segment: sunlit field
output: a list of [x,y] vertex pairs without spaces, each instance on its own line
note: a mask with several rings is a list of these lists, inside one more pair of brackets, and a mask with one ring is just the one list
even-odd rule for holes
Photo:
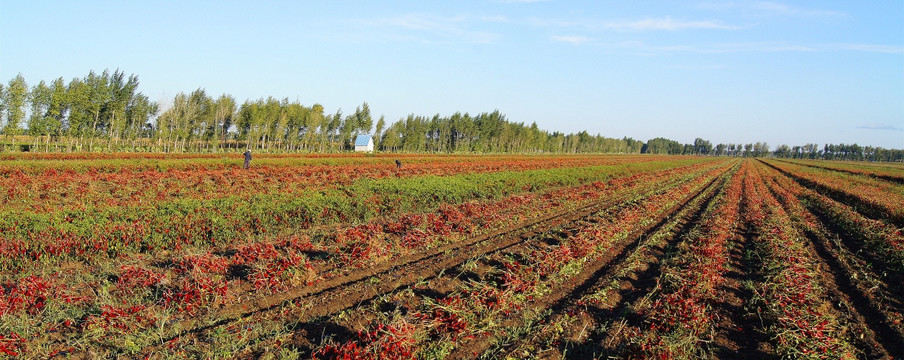
[[702,357],[877,358],[900,354],[904,337],[904,295],[900,282],[904,272],[904,171],[900,166],[830,161],[639,155],[255,155],[251,168],[243,171],[241,156],[136,154],[22,154],[4,154],[0,169],[0,353],[27,358],[369,358],[567,358],[616,357],[695,358]]

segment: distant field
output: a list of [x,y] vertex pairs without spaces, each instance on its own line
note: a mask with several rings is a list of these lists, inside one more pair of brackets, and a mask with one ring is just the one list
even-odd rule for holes
[[516,155],[255,155],[250,170],[241,170],[241,155],[69,154],[0,154],[0,354],[30,358],[368,358],[672,358],[902,358],[904,346],[904,169],[899,165],[819,161],[635,155],[520,156]]

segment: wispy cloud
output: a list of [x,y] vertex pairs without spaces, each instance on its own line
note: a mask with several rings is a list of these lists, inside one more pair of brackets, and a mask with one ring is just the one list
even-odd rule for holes
[[695,71],[708,70],[727,69],[728,67],[727,65],[717,64],[715,65],[673,65],[672,68],[682,70]]
[[692,51],[707,53],[726,53],[749,52],[807,52],[818,51],[815,47],[806,45],[780,42],[749,42],[745,43],[728,43],[705,45],[700,45],[688,48]]
[[571,20],[552,18],[529,17],[522,21],[528,25],[539,27],[573,27],[590,28],[589,23],[585,21]]
[[571,35],[557,35],[549,37],[554,41],[559,42],[569,43],[575,45],[580,45],[587,42],[591,41],[591,39],[585,36]]
[[724,22],[713,20],[678,20],[671,17],[653,18],[650,17],[636,20],[606,21],[594,20],[566,19],[529,17],[521,22],[531,26],[544,27],[579,28],[592,31],[624,31],[628,32],[659,31],[702,30],[732,30],[741,29],[742,27],[722,23]]
[[830,44],[825,46],[827,49],[869,52],[881,53],[900,54],[904,54],[904,46],[875,44]]
[[840,16],[845,14],[837,11],[827,10],[803,8],[782,3],[772,2],[757,2],[752,4],[751,3],[751,8],[770,14],[789,16]]
[[354,21],[353,22],[376,34],[370,35],[382,34],[387,38],[402,40],[414,40],[428,43],[443,42],[492,43],[501,36],[495,33],[474,29],[474,22],[498,22],[506,20],[500,17],[479,19],[466,16],[443,17],[427,14],[406,14],[402,15]]
[[904,131],[904,128],[887,124],[869,124],[865,125],[861,125],[855,128],[862,129],[874,130],[887,131]]
[[904,47],[899,46],[864,44],[801,44],[778,42],[756,42],[734,43],[702,44],[686,45],[682,44],[664,45],[652,45],[638,41],[598,44],[605,47],[648,54],[671,53],[679,52],[716,54],[721,53],[743,53],[794,52],[819,52],[842,51],[853,51],[898,54],[904,54]]
[[479,17],[479,20],[490,23],[512,23],[513,21],[509,18],[507,16],[501,15],[497,15],[493,16],[483,16]]
[[781,16],[812,17],[846,16],[846,14],[842,12],[831,10],[808,8],[801,7],[778,2],[770,2],[762,1],[754,2],[749,1],[745,2],[723,2],[713,3],[711,2],[698,4],[699,8],[714,10],[738,10],[750,15],[759,16]]
[[705,29],[732,30],[739,29],[737,26],[726,25],[718,21],[686,21],[676,20],[669,17],[664,18],[649,18],[635,21],[615,22],[606,22],[602,24],[603,28],[621,31],[653,31],[657,30],[674,31],[682,30]]

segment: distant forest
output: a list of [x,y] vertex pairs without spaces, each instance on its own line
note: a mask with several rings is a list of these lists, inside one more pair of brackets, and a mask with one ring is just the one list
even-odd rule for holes
[[30,87],[21,75],[0,86],[0,151],[126,151],[173,152],[224,152],[247,148],[263,152],[337,152],[349,150],[358,134],[372,134],[377,151],[401,152],[540,153],[634,153],[793,158],[904,162],[904,150],[848,144],[807,144],[800,146],[779,145],[773,150],[766,143],[713,145],[710,141],[699,138],[691,145],[664,138],[655,138],[645,142],[626,137],[619,139],[590,134],[586,131],[566,134],[539,129],[535,122],[529,125],[511,121],[498,111],[473,114],[456,112],[450,116],[430,116],[410,115],[389,124],[382,115],[375,122],[367,102],[359,106],[352,113],[344,115],[341,110],[327,114],[321,104],[304,105],[296,101],[274,98],[247,100],[240,104],[229,94],[211,97],[202,89],[176,95],[166,110],[138,90],[138,77],[117,71],[90,74],[67,82],[61,77],[48,83],[43,80]]

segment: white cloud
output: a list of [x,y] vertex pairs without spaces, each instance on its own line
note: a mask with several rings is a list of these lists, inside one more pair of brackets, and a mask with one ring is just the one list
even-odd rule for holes
[[826,46],[828,48],[826,49],[837,50],[862,51],[863,52],[888,53],[895,54],[904,54],[904,46],[873,44],[831,44]]
[[592,40],[589,38],[584,36],[572,35],[559,35],[555,36],[551,36],[552,41],[568,43],[575,45],[579,45]]
[[760,53],[771,52],[817,52],[840,51],[855,51],[900,54],[904,54],[904,47],[896,46],[865,44],[799,44],[779,42],[763,42],[729,43],[693,45],[677,45],[657,46],[638,41],[603,44],[599,45],[609,48],[625,50],[648,54],[672,53],[677,52],[708,53],[731,53],[756,52]]
[[482,21],[492,23],[512,23],[512,20],[507,17],[503,15],[497,15],[495,16],[481,16],[479,19]]
[[778,42],[750,42],[748,43],[729,43],[700,46],[695,48],[698,52],[711,53],[723,53],[746,52],[807,52],[816,51],[817,49],[811,46]]
[[[402,15],[354,21],[358,24],[378,33],[387,31],[392,33],[382,37],[404,40],[415,40],[429,43],[442,42],[491,43],[501,37],[497,34],[489,32],[471,29],[475,19],[467,16],[443,17],[426,14],[406,14]],[[506,19],[498,17],[494,18],[481,18],[476,20],[483,22],[502,21]]]
[[572,27],[598,31],[600,30],[619,31],[672,31],[701,29],[720,30],[734,30],[742,28],[740,27],[731,25],[727,25],[719,21],[708,20],[700,21],[687,21],[677,20],[670,17],[660,18],[648,18],[637,20],[615,21],[579,20],[571,20],[548,18],[530,17],[523,21],[528,25],[540,27],[557,27],[568,28]]
[[878,130],[887,131],[904,131],[904,128],[898,127],[888,124],[869,124],[865,125],[857,126],[858,129]]
[[740,27],[726,25],[716,21],[681,21],[667,17],[665,18],[649,18],[641,20],[624,22],[607,22],[602,25],[604,28],[622,31],[641,31],[660,30],[673,31],[695,29],[707,29],[734,30]]
[[542,27],[588,27],[587,23],[578,21],[570,20],[565,20],[549,18],[532,17],[528,17],[524,22],[529,25],[533,26]]
[[756,2],[750,6],[752,9],[761,11],[768,14],[790,16],[839,16],[844,14],[840,12],[828,10],[812,9],[802,8],[782,3],[770,2]]
[[728,67],[727,65],[718,64],[714,65],[673,65],[672,68],[683,70],[695,71],[702,70],[708,70],[727,69]]
[[455,24],[462,22],[462,18],[441,18],[433,16],[420,14],[408,14],[399,16],[379,18],[370,22],[375,25],[385,25],[416,30],[438,31],[443,32],[458,31],[459,27]]
[[732,10],[739,10],[750,15],[757,16],[785,16],[808,17],[845,16],[846,14],[838,11],[808,8],[804,8],[783,3],[763,1],[753,2],[748,1],[746,2],[732,2],[704,3],[698,4],[699,8],[719,11]]

